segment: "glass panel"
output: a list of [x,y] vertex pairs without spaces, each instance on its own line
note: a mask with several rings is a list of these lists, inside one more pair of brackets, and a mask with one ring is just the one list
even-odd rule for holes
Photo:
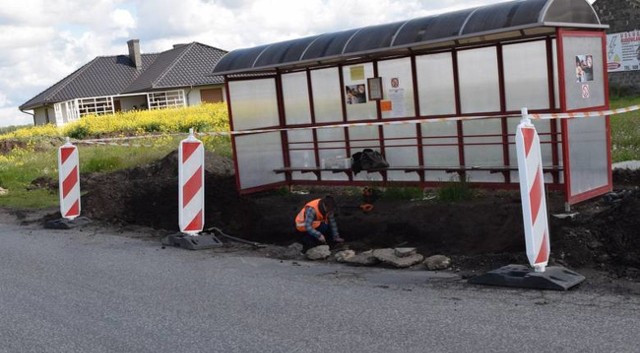
[[238,167],[238,175],[240,183],[240,189],[246,189],[266,185],[284,180],[284,174],[276,174],[273,170],[284,166],[280,133],[278,132],[239,136],[235,136],[236,156]]
[[381,61],[378,64],[378,71],[379,75],[382,79],[383,93],[383,100],[390,103],[385,104],[381,104],[383,118],[411,117],[415,116],[414,100],[413,83],[411,65],[411,61],[408,57],[400,59]]
[[[423,146],[424,166],[455,166],[460,165],[459,158],[459,151],[457,135],[457,122],[438,122],[436,123],[425,123],[421,125],[424,148]],[[457,174],[447,173],[444,171],[425,171],[425,181],[441,181],[458,180]]]
[[422,135],[423,139],[423,144],[428,145],[449,145],[454,144],[457,148],[458,142],[457,122],[453,121],[449,121],[447,122],[427,123],[421,124]]
[[341,89],[347,109],[347,120],[350,121],[373,119],[377,119],[377,111],[376,102],[369,99],[367,92],[367,83],[366,79],[373,77],[373,65],[370,63],[364,63],[355,65],[343,67],[343,73],[344,87]]
[[384,137],[385,141],[385,146],[408,146],[417,146],[416,133],[416,124],[403,124],[401,125],[391,125],[383,126]]
[[[504,162],[503,158],[502,131],[501,123],[500,119],[490,119],[486,120],[463,121],[465,165],[468,167],[475,166],[503,166]],[[488,171],[467,171],[466,175],[469,182],[504,182],[504,177],[502,173],[491,173]]]
[[380,151],[380,138],[377,126],[363,126],[361,127],[349,127],[349,132],[350,146],[353,153],[358,152],[360,149],[369,148]]
[[[384,126],[385,148],[385,157],[391,166],[419,166],[419,161],[417,143],[416,136],[417,138],[416,125],[414,124],[393,125]],[[416,173],[407,173],[403,171],[388,171],[387,176],[389,180],[411,181],[419,181],[419,175]]]
[[[497,119],[487,119],[489,120],[463,121],[465,166],[500,166],[504,165],[503,157],[501,120]],[[498,174],[496,179],[495,175],[490,177],[488,172],[484,173],[477,173],[475,181],[483,180],[484,181],[494,180],[503,181],[502,175]]]
[[500,111],[500,99],[499,80],[496,47],[486,47],[477,49],[465,50],[458,52],[458,62],[460,93],[461,107],[462,113],[470,113],[495,112]]
[[503,46],[504,75],[505,83],[506,107],[508,111],[519,111],[524,107],[530,109],[549,109],[549,93],[546,45],[545,41],[531,42],[507,45]]
[[[385,149],[385,159],[389,162],[390,166],[418,166],[418,149],[415,147],[387,147]],[[387,180],[410,181],[419,181],[419,175],[416,173],[407,173],[403,171],[391,171],[387,171]]]
[[299,124],[311,124],[311,118],[306,72],[299,72],[295,73],[282,75],[282,81],[286,125]]
[[554,84],[554,90],[555,108],[560,110],[560,97],[559,93],[560,91],[558,67],[557,48],[557,40],[553,38],[552,43],[552,52],[553,62]]
[[242,81],[229,81],[230,101],[234,129],[235,131],[267,127],[275,126],[279,126],[278,110],[276,93],[275,80],[271,78]]
[[608,184],[609,166],[609,159],[607,154],[606,129],[606,120],[602,118],[591,118],[589,119],[572,119],[567,121],[568,128],[570,175],[570,192],[571,196],[575,196]]
[[563,63],[565,79],[565,92],[566,106],[567,110],[573,110],[583,108],[602,106],[605,104],[604,59],[602,53],[602,39],[599,37],[575,37],[565,36],[563,39],[563,50],[564,54]]
[[324,69],[311,71],[312,88],[316,123],[333,122],[339,122],[343,121],[342,113],[340,81],[337,67]]
[[295,131],[287,131],[290,155],[290,163],[292,167],[310,167],[318,165],[315,160],[315,156],[314,152],[315,150],[313,142],[313,135],[312,130],[295,130]]
[[424,116],[433,115],[440,115],[455,114],[455,96],[453,68],[451,53],[440,53],[442,54],[425,55],[416,57],[416,63],[420,109],[420,115]]
[[[318,129],[317,132],[318,143],[320,162],[320,166],[325,168],[333,166],[332,161],[335,161],[339,158],[349,158],[346,149],[345,137],[343,128],[328,128],[326,129]],[[321,176],[323,180],[348,180],[348,176],[344,173],[322,172]]]

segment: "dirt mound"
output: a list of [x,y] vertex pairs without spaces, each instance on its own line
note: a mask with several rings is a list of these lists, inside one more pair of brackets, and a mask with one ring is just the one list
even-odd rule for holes
[[[81,183],[86,194],[83,198],[83,214],[91,218],[103,220],[118,224],[135,224],[173,231],[178,231],[178,156],[176,150],[161,160],[149,165],[106,174],[93,174],[82,178]],[[206,195],[205,212],[205,226],[215,226],[227,229],[231,232],[246,233],[254,232],[254,225],[245,220],[254,218],[259,219],[260,215],[251,201],[240,196],[236,191],[232,162],[228,159],[208,152],[205,157],[205,191]]]
[[[422,255],[444,254],[452,257],[458,266],[480,269],[489,269],[512,263],[527,263],[519,191],[480,191],[473,200],[447,203],[436,200],[419,200],[415,201],[379,198],[372,212],[365,213],[358,207],[362,199],[355,188],[316,188],[296,189],[291,192],[271,191],[244,197],[237,194],[232,161],[208,152],[206,156],[205,189],[206,194],[205,227],[218,227],[228,234],[259,242],[282,245],[288,245],[297,240],[293,224],[294,216],[307,201],[332,193],[339,204],[338,220],[342,235],[351,249],[361,251],[376,248],[405,246],[416,247]],[[553,216],[564,211],[563,195],[550,192],[547,197],[551,239],[551,264],[559,264],[572,268],[588,267],[612,272],[617,276],[640,279],[640,237],[636,236],[640,223],[640,194],[637,190],[640,173],[626,170],[623,174],[614,173],[614,183],[625,186],[615,193],[576,205],[577,216],[563,219]],[[83,213],[89,217],[119,224],[135,224],[173,231],[178,231],[177,151],[152,164],[114,173],[83,176],[82,185],[87,194],[83,198]]]
[[640,278],[640,238],[637,233],[640,228],[640,191],[636,188],[619,190],[596,200],[578,207],[579,213],[576,218],[556,222],[559,226],[555,239],[552,243],[552,249],[558,258],[578,267],[583,266],[606,269],[621,277]]

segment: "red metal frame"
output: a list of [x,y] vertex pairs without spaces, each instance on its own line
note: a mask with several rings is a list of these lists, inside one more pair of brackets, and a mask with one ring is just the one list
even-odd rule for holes
[[[603,31],[578,31],[559,28],[557,31],[557,55],[560,95],[560,106],[562,112],[573,112],[597,110],[609,110],[609,93],[607,65],[606,44],[606,33]],[[603,64],[603,78],[605,105],[572,110],[567,110],[566,93],[565,70],[563,62],[564,54],[564,37],[599,37],[601,41]],[[568,120],[562,119],[562,146],[564,170],[564,182],[565,202],[570,205],[575,204],[596,197],[612,190],[613,186],[611,167],[611,144],[610,121],[609,116],[605,117],[606,133],[607,164],[609,167],[607,184],[583,193],[571,195],[571,172],[569,167],[570,163],[569,148],[570,140],[568,136]]]

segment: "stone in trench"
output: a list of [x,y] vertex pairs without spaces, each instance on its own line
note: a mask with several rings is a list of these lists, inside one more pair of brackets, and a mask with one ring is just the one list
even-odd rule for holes
[[313,260],[322,260],[328,258],[331,254],[330,250],[328,245],[320,245],[313,248],[307,250],[306,255],[308,259]]
[[425,259],[424,263],[428,270],[441,270],[449,268],[451,264],[451,259],[446,256],[442,255],[434,255]]
[[400,248],[394,248],[394,250],[395,256],[400,257],[405,257],[412,256],[418,253],[416,248],[406,247],[402,247]]
[[363,252],[347,258],[343,261],[346,263],[356,265],[371,266],[379,263],[379,261],[373,254],[373,250],[369,250],[364,252]]
[[395,249],[389,248],[384,249],[377,249],[373,251],[373,255],[379,260],[384,263],[400,268],[406,268],[412,266],[421,262],[424,260],[424,256],[420,254],[415,254],[403,257],[398,257],[396,254]]
[[293,243],[286,248],[282,256],[285,259],[296,259],[301,257],[302,255],[301,254],[303,249],[303,245],[302,244],[295,242],[297,243]]
[[346,260],[354,256],[355,256],[355,252],[352,250],[344,250],[337,252],[334,256],[337,262],[346,262]]

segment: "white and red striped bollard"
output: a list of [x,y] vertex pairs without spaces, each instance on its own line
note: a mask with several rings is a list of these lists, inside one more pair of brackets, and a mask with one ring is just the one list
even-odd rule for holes
[[77,147],[70,143],[68,136],[65,144],[59,148],[58,153],[59,188],[60,206],[60,210],[62,217],[71,221],[80,215],[81,206],[80,195],[79,160],[79,156]]
[[527,256],[531,265],[536,272],[544,272],[548,262],[550,251],[550,246],[547,211],[541,153],[539,136],[529,118],[527,108],[523,108],[521,121],[517,128],[516,139],[516,146],[518,161],[518,167],[524,224]]
[[181,141],[179,147],[179,226],[181,232],[191,235],[197,235],[203,230],[204,224],[204,150],[202,142],[194,137],[193,129],[190,129],[188,138]]

